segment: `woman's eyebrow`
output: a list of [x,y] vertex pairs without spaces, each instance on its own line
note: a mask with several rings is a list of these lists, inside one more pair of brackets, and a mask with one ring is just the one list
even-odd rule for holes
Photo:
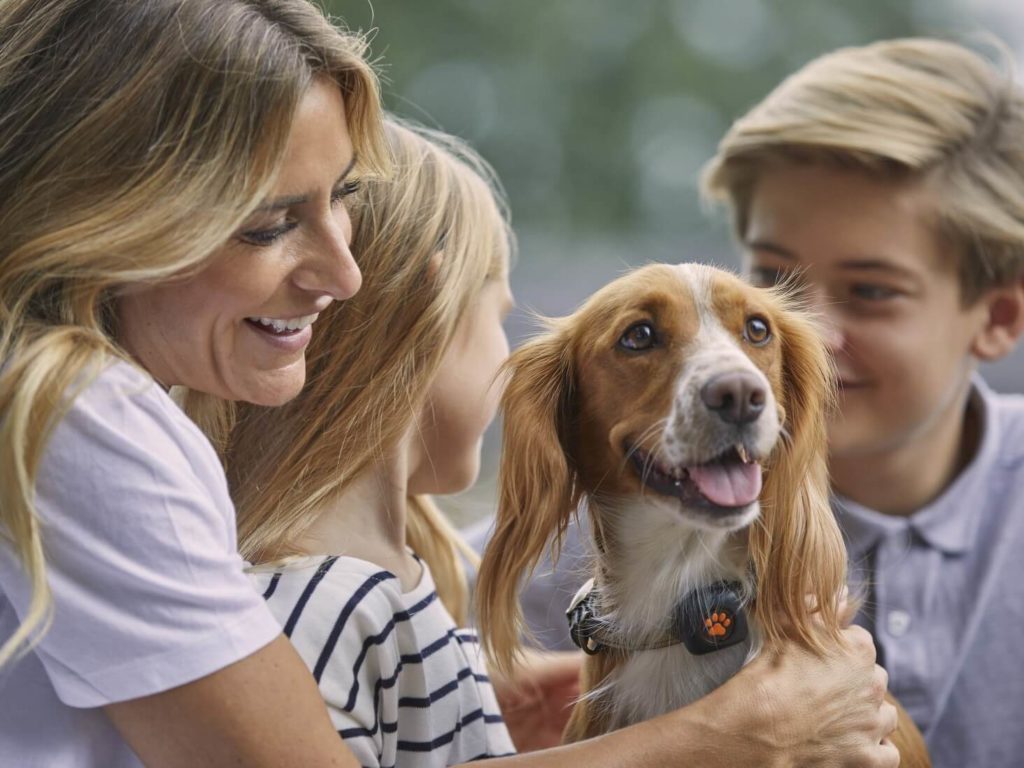
[[[306,203],[309,198],[308,194],[300,194],[298,195],[286,196],[272,200],[260,206],[257,210],[261,212],[279,210]],[[332,186],[332,189],[336,188],[351,172],[355,166],[357,161],[356,154],[353,157]]]

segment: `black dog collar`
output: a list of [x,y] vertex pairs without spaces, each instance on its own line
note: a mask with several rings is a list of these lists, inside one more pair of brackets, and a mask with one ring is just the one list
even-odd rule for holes
[[630,644],[611,637],[598,618],[597,595],[594,589],[594,579],[589,579],[575,595],[566,613],[573,642],[589,655],[598,654],[604,647],[632,651],[658,649],[682,643],[692,655],[701,655],[742,643],[748,637],[748,625],[741,597],[742,585],[738,582],[721,581],[695,589],[683,597],[673,608],[673,621],[671,633],[646,644]]

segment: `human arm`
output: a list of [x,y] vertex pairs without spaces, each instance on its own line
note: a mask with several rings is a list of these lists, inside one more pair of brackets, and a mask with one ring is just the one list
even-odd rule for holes
[[[889,705],[880,706],[886,678],[873,664],[873,648],[865,631],[852,627],[846,635],[850,645],[828,660],[820,660],[793,645],[780,654],[765,653],[715,692],[682,710],[590,740],[548,750],[488,761],[490,765],[518,768],[542,768],[584,764],[593,768],[662,765],[694,766],[712,764],[735,766],[841,766],[845,768],[896,768],[899,759],[893,747],[879,743],[895,724],[895,710]],[[179,766],[355,766],[359,764],[335,733],[311,676],[285,639],[280,638],[252,656],[203,679],[160,694],[106,707],[107,713],[147,765],[172,768]]]
[[491,681],[506,725],[518,752],[526,752],[558,746],[562,743],[562,736],[574,704],[580,693],[580,677],[583,656],[579,651],[561,652],[541,652],[529,650],[525,652],[514,678],[504,678],[491,669]]
[[361,764],[336,733],[312,676],[287,639],[281,636],[250,656],[201,679],[164,692],[106,706],[105,712],[145,765],[160,768],[200,768],[235,765],[251,767],[320,766],[335,768],[355,768]]
[[590,768],[642,766],[682,766],[727,765],[733,768],[770,768],[799,765],[838,768],[897,768],[900,755],[889,742],[882,743],[896,725],[896,708],[882,701],[886,685],[886,673],[874,664],[875,652],[869,634],[857,626],[843,631],[846,643],[827,658],[820,658],[791,643],[778,652],[765,652],[725,684],[694,704],[651,720],[597,738],[548,750],[488,762],[497,768],[544,768],[569,765],[586,765]]

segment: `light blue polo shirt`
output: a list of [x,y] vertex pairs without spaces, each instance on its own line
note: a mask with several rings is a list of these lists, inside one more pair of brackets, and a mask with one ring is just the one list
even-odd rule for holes
[[977,377],[971,395],[983,428],[979,448],[973,460],[940,497],[908,518],[886,516],[841,498],[835,499],[836,514],[849,546],[852,589],[860,589],[866,600],[856,620],[872,633],[889,676],[889,686],[924,732],[936,768],[1005,768],[1024,766],[1024,397],[995,394]]

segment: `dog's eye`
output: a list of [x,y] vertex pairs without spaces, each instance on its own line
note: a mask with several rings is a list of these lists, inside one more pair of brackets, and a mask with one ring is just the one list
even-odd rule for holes
[[618,345],[629,350],[638,351],[647,350],[654,346],[656,339],[654,328],[649,322],[638,322],[628,328],[619,339]]
[[744,336],[752,345],[759,346],[765,344],[771,339],[771,331],[767,321],[757,315],[747,319],[744,329]]

